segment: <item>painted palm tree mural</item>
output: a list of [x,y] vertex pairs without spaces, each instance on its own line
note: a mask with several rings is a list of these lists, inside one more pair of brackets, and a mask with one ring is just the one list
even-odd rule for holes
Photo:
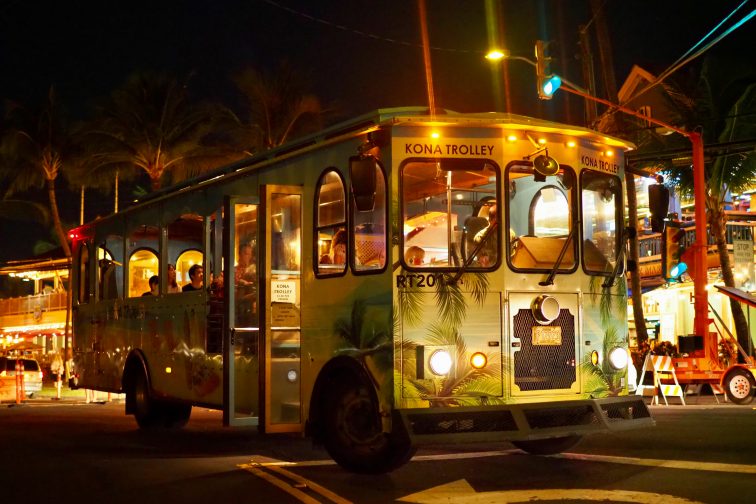
[[586,355],[580,367],[583,375],[584,390],[590,392],[592,396],[597,397],[615,396],[619,395],[625,390],[626,384],[624,380],[626,374],[625,370],[618,371],[611,366],[607,357],[613,348],[619,346],[625,346],[626,335],[622,335],[620,331],[623,325],[618,323],[626,317],[626,303],[625,298],[622,294],[627,288],[625,277],[621,276],[616,279],[613,286],[605,286],[605,277],[591,277],[589,298],[592,306],[598,306],[600,326],[603,336],[602,358],[600,365],[596,366],[591,361],[590,353]]
[[[394,341],[403,348],[396,352],[395,381],[396,397],[417,398],[422,402],[434,406],[482,405],[502,401],[502,364],[499,351],[486,354],[488,364],[484,369],[476,369],[471,366],[469,351],[462,335],[473,322],[469,316],[472,310],[479,314],[484,309],[489,285],[486,275],[479,273],[467,273],[456,279],[452,274],[439,273],[432,294],[410,289],[399,289],[399,306],[395,306],[395,312],[401,313],[404,327],[395,324]],[[456,356],[455,365],[446,376],[418,376],[418,352],[423,350],[415,340],[423,342],[424,348],[438,347],[448,349],[451,354]],[[500,320],[497,314],[493,322],[500,328]],[[429,320],[436,320],[432,325],[422,325]],[[499,309],[489,311],[499,314]]]

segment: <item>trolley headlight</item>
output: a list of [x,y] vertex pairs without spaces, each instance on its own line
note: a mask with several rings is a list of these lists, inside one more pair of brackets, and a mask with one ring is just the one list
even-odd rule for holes
[[438,349],[433,352],[429,358],[428,363],[430,369],[433,374],[440,376],[444,376],[449,374],[453,363],[452,358],[449,352],[442,349]]
[[534,299],[531,306],[532,312],[537,322],[541,324],[548,324],[558,318],[560,313],[560,305],[556,298],[548,295],[541,295]]
[[473,368],[478,369],[485,367],[487,363],[487,359],[486,355],[481,352],[475,352],[471,357],[470,363]]
[[609,361],[611,365],[614,369],[620,370],[626,368],[628,364],[628,354],[626,348],[616,347],[609,352]]

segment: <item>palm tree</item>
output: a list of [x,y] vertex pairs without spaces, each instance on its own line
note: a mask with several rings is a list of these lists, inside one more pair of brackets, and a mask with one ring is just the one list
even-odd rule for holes
[[[677,100],[680,117],[678,121],[689,129],[702,128],[705,146],[716,143],[724,144],[756,137],[756,76],[752,72],[740,74],[724,62],[721,68],[715,60],[707,59],[704,63],[695,89],[696,99],[691,106],[681,106]],[[753,150],[749,152],[732,154],[715,154],[708,157],[704,166],[707,194],[705,202],[710,235],[714,238],[719,256],[723,281],[726,286],[735,287],[735,282],[726,240],[726,229],[727,215],[724,210],[727,196],[753,187],[756,176],[756,154]],[[682,197],[693,197],[693,175],[691,167],[670,165],[665,167],[668,172],[668,183],[677,189]],[[749,348],[750,337],[747,320],[739,303],[731,298],[730,303],[738,340],[743,348]]]
[[294,69],[286,62],[282,62],[275,72],[265,72],[250,68],[245,69],[235,76],[233,80],[244,98],[247,111],[243,116],[242,124],[245,137],[244,144],[248,154],[277,147],[294,137],[321,129],[324,111],[318,98],[314,95],[306,92],[304,81]]
[[169,174],[174,181],[196,175],[218,164],[241,157],[239,153],[235,154],[224,136],[225,128],[218,126],[225,122],[230,125],[234,120],[233,114],[222,106],[209,103],[194,103],[190,100],[187,82],[182,82],[163,74],[139,73],[131,76],[122,87],[113,92],[109,100],[97,110],[95,119],[85,127],[83,134],[88,153],[88,168],[89,172],[116,171],[122,176],[134,171],[143,171],[149,178],[152,189],[157,190],[163,185],[164,177]]
[[11,179],[7,192],[6,197],[32,189],[46,189],[49,207],[56,235],[66,257],[70,257],[71,253],[66,234],[63,228],[60,216],[56,191],[56,181],[71,163],[74,156],[74,147],[72,138],[57,104],[54,88],[51,86],[44,106],[39,111],[31,111],[19,106],[8,107],[7,114],[10,126],[4,134],[0,143],[0,152],[2,176]]

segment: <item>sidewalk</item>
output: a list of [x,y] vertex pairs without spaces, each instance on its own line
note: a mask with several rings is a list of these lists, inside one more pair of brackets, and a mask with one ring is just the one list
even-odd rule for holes
[[[44,381],[42,390],[36,393],[30,398],[25,398],[23,404],[29,405],[46,403],[65,404],[86,404],[86,394],[84,389],[70,389],[66,383],[61,385],[60,399],[57,398],[57,392],[55,382]],[[90,402],[96,404],[103,404],[108,402],[108,393],[104,392],[95,392],[95,400]],[[110,394],[110,402],[121,402],[124,398],[124,394]],[[1,406],[7,406],[16,403],[12,400],[5,400],[0,403]]]

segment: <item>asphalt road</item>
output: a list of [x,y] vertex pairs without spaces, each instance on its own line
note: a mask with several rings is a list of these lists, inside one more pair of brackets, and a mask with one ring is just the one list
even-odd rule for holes
[[184,431],[148,433],[138,431],[132,418],[124,415],[122,403],[86,404],[76,398],[57,402],[46,399],[32,400],[22,407],[0,406],[0,453],[3,461],[0,482],[4,502],[96,502],[269,503],[334,502],[339,503],[438,502],[662,502],[753,503],[756,486],[756,406],[713,405],[710,396],[697,405],[652,408],[658,426],[650,429],[587,438],[569,453],[553,457],[528,456],[504,443],[424,447],[408,465],[386,476],[351,475],[332,463],[323,449],[314,448],[308,440],[283,436],[263,437],[250,428],[222,428],[220,412],[196,408]]

